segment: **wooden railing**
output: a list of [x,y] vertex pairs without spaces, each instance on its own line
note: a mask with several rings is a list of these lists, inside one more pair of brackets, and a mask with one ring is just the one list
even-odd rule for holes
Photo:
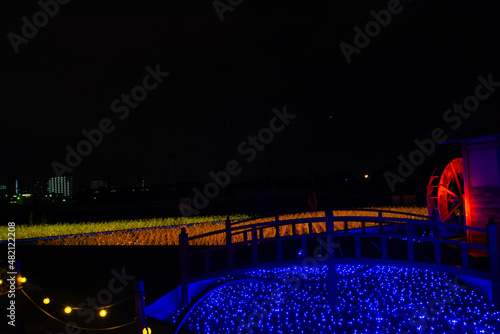
[[[308,258],[307,240],[311,238],[326,237],[328,244],[327,249],[332,249],[336,238],[341,239],[345,238],[354,239],[354,256],[350,259],[361,259],[378,264],[394,264],[394,260],[388,257],[388,239],[401,240],[405,242],[408,255],[406,261],[411,261],[415,264],[420,261],[415,261],[415,243],[423,242],[434,245],[434,261],[423,266],[435,265],[446,266],[448,270],[492,281],[492,291],[494,300],[500,301],[500,290],[499,283],[500,279],[497,225],[492,222],[488,224],[487,229],[443,223],[426,216],[390,211],[368,209],[362,211],[371,212],[377,212],[377,216],[334,216],[331,211],[325,211],[324,217],[279,220],[279,216],[259,218],[268,221],[256,223],[249,221],[233,223],[228,219],[224,229],[189,237],[183,227],[179,236],[182,304],[186,305],[189,301],[188,284],[198,278],[189,276],[190,257],[198,255],[204,255],[204,274],[212,272],[212,260],[211,255],[214,251],[227,250],[227,269],[235,269],[235,247],[246,246],[251,246],[251,258],[254,265],[259,264],[259,243],[266,242],[276,242],[276,261],[281,261],[283,257],[283,251],[282,242],[288,240],[301,240],[301,259]],[[481,245],[441,238],[440,231],[447,229],[455,229],[462,230],[464,234],[468,231],[486,233],[488,245]],[[489,271],[481,271],[469,266],[469,248],[474,248],[482,250],[488,254],[489,262]],[[380,240],[380,258],[363,258],[361,238],[375,238]],[[442,262],[442,245],[449,245],[459,247],[461,255],[461,265],[457,267]],[[195,240],[213,236],[223,234],[226,244],[189,251],[190,241],[193,245]],[[335,251],[328,255],[328,264],[345,262],[345,258],[335,258]],[[319,223],[324,224],[325,230],[315,233],[313,226]],[[353,222],[359,223],[358,232],[354,233],[349,225]],[[431,236],[419,236],[417,232],[425,230],[431,232]],[[274,236],[266,237],[264,231],[270,229],[274,230]],[[235,237],[242,235],[242,241],[234,242]],[[387,217],[387,215],[399,215],[404,217]],[[302,227],[302,231],[297,231],[298,226]]]

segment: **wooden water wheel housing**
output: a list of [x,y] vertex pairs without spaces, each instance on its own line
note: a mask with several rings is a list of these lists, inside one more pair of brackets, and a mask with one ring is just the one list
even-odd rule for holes
[[433,172],[430,178],[427,188],[427,205],[429,217],[436,213],[441,221],[445,223],[458,224],[465,225],[464,202],[464,182],[462,158],[453,159],[441,172],[437,167]]

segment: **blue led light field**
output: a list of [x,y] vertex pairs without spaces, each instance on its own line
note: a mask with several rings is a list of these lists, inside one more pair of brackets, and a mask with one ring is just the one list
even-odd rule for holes
[[379,266],[346,265],[336,267],[338,286],[338,309],[332,310],[328,304],[327,266],[266,269],[241,271],[219,279],[218,284],[225,281],[225,285],[215,288],[188,314],[183,327],[199,333],[422,333],[500,333],[500,313],[489,303],[488,298],[479,294],[449,274],[411,268]]

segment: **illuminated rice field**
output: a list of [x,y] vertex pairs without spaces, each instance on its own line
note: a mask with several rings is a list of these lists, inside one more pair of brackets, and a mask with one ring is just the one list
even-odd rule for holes
[[[208,217],[178,218],[104,222],[98,223],[60,224],[56,226],[34,226],[18,227],[22,237],[35,237],[65,235],[76,233],[84,233],[114,231],[113,233],[81,236],[77,235],[66,238],[39,241],[38,244],[49,245],[90,246],[103,246],[107,245],[118,246],[169,245],[178,245],[178,237],[183,226],[190,237],[224,229],[225,225],[223,222],[213,222],[224,220],[224,216]],[[208,245],[212,246],[225,244],[225,235],[219,234],[191,241],[189,245]],[[427,215],[427,209],[423,207],[375,207],[369,209],[396,211],[412,214]],[[377,212],[370,212],[355,210],[335,210],[333,216],[377,216]],[[281,215],[279,220],[318,217],[324,217],[323,211]],[[274,220],[274,216],[267,218],[257,218],[243,224],[247,225]],[[325,223],[313,223],[313,229],[315,233],[325,232]],[[263,230],[265,238],[275,237],[275,228],[268,228]],[[282,226],[280,235],[292,235],[291,226]],[[308,233],[306,224],[297,224],[298,234]],[[349,222],[349,228],[360,228],[362,223],[356,222]],[[409,217],[402,214],[384,214],[384,217]],[[232,215],[230,219],[239,219],[250,217],[243,215]],[[234,237],[234,242],[243,241],[243,235]],[[342,222],[338,222],[335,227],[337,230],[343,228]],[[121,229],[143,229],[136,231],[120,231]],[[144,228],[156,227],[158,229],[144,229]],[[372,226],[367,223],[367,227]]]
[[[206,223],[211,223],[215,221],[224,221],[227,216],[216,215],[218,216],[206,216],[186,217],[164,218],[138,219],[132,220],[120,220],[93,222],[66,222],[38,224],[31,225],[25,224],[16,224],[16,240],[22,239],[41,238],[69,235],[75,235],[87,233],[94,233],[116,231],[131,229],[140,229],[179,226]],[[5,240],[8,232],[7,226],[0,226],[0,241]],[[230,215],[230,219],[236,219],[251,218],[247,215],[237,215]]]
[[[186,316],[183,327],[199,333],[372,333],[500,333],[500,313],[489,303],[488,298],[477,293],[448,274],[411,268],[385,266],[337,265],[338,289],[338,305],[335,312],[329,307],[326,280],[328,267],[302,267],[241,271],[237,274],[221,278],[219,282],[225,281],[228,285],[217,287]],[[179,318],[180,311],[172,320]]]

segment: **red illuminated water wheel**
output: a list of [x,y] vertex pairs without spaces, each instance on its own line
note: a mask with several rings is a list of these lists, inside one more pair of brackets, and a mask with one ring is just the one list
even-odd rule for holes
[[464,197],[463,192],[464,188],[463,175],[463,167],[461,158],[457,158],[450,162],[441,173],[436,168],[432,174],[427,189],[427,206],[429,215],[432,216],[433,212],[436,211],[441,221],[445,223],[458,224],[464,225]]

